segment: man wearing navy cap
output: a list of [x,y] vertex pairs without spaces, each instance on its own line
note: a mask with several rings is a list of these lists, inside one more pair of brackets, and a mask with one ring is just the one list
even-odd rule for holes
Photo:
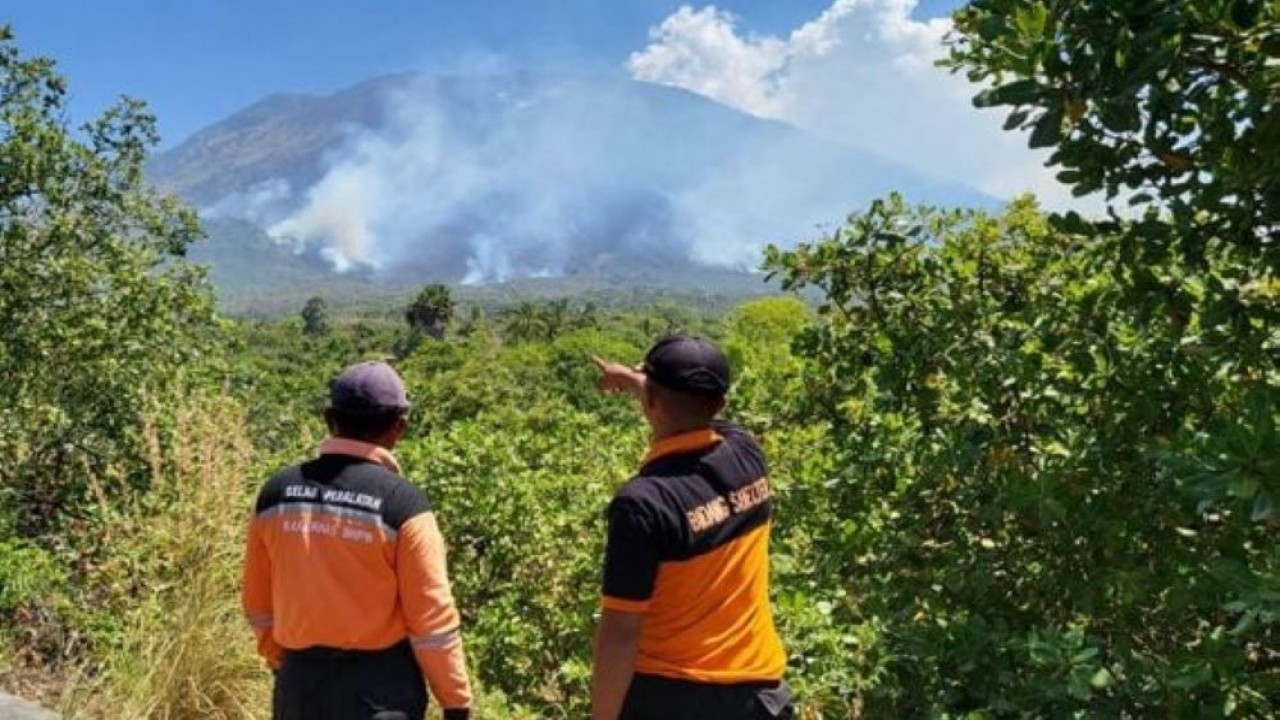
[[400,376],[385,362],[365,362],[347,368],[330,385],[330,405],[324,414],[332,436],[320,446],[317,458],[277,473],[260,491],[248,534],[243,577],[242,607],[257,638],[259,652],[276,674],[272,720],[422,720],[427,707],[427,685],[442,707],[445,720],[467,720],[471,696],[456,609],[447,577],[444,543],[429,502],[421,490],[404,479],[392,450],[404,433],[410,405]]
[[602,613],[593,663],[592,720],[740,720],[793,717],[791,694],[783,680],[786,656],[773,624],[768,595],[769,556],[772,498],[764,455],[755,439],[739,427],[714,420],[724,406],[731,379],[728,361],[715,345],[698,337],[676,336],[659,341],[636,369],[595,358],[605,392],[623,391],[637,396],[653,440],[638,474],[618,491],[608,509],[608,536],[604,563]]

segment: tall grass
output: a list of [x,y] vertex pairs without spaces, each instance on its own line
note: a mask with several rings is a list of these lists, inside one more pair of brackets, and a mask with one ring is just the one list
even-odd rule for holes
[[120,609],[118,640],[99,651],[93,666],[68,686],[60,707],[63,717],[162,720],[242,720],[265,717],[269,708],[269,675],[254,654],[251,634],[239,611],[239,572],[243,535],[255,486],[265,470],[258,466],[242,408],[226,398],[198,394],[187,396],[178,407],[158,409],[143,433],[149,448],[151,486],[126,508],[104,507],[102,542],[109,544],[99,582],[118,596],[111,604]]
[[[111,627],[92,647],[88,661],[66,684],[57,710],[68,720],[251,720],[269,717],[271,677],[255,653],[252,635],[240,612],[239,596],[243,538],[255,491],[263,479],[316,440],[304,432],[295,448],[255,448],[243,407],[229,398],[196,392],[185,397],[177,407],[157,408],[143,432],[148,451],[150,486],[130,502],[101,500],[95,527],[103,559],[85,593],[84,616]],[[534,715],[511,708],[502,695],[477,686],[477,710],[481,716],[495,720],[524,720]],[[430,717],[440,716],[434,704]]]

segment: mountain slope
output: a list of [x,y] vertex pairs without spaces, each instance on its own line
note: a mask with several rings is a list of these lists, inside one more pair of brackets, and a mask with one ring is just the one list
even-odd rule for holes
[[[409,285],[426,280],[501,281],[520,277],[573,276],[625,284],[631,276],[668,274],[673,268],[753,268],[765,243],[791,243],[815,235],[815,225],[832,225],[873,198],[898,189],[916,201],[948,205],[992,205],[995,201],[969,188],[935,181],[872,154],[819,140],[786,125],[747,115],[682,90],[610,78],[562,78],[521,74],[473,77],[405,74],[380,78],[325,96],[283,95],[271,97],[201,132],[152,162],[151,179],[200,206],[208,217],[237,218],[254,223],[282,243],[326,259],[338,268],[364,268],[372,281]],[[234,263],[243,246],[223,239],[224,226],[213,226],[206,256],[214,265]],[[265,272],[266,288],[285,279]]]
[[348,127],[376,126],[385,120],[383,103],[372,100],[394,88],[403,80],[403,76],[391,76],[374,80],[325,97],[297,94],[282,94],[270,96],[224,120],[201,130],[178,146],[153,158],[147,167],[150,176],[158,185],[177,192],[198,207],[207,207],[226,197],[266,181],[282,179],[298,187],[305,187],[322,177],[324,153],[340,144]]

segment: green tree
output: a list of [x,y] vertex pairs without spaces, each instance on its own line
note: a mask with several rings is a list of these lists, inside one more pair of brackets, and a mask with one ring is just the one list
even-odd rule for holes
[[0,319],[0,408],[0,505],[8,508],[26,533],[47,531],[59,512],[76,513],[74,499],[93,480],[101,492],[112,493],[120,482],[142,484],[147,476],[137,430],[146,397],[163,397],[174,381],[204,364],[216,328],[212,297],[202,271],[180,261],[186,247],[201,235],[195,214],[175,199],[156,194],[144,181],[142,170],[147,148],[157,141],[153,121],[139,101],[125,99],[76,134],[66,126],[66,86],[49,59],[23,57],[7,28],[0,28]]
[[559,334],[572,328],[573,318],[571,311],[571,302],[569,298],[559,298],[545,303],[541,311],[542,317],[542,327],[545,334],[545,339],[549,341],[555,338]]
[[1174,332],[1201,352],[1219,353],[1223,363],[1248,366],[1253,374],[1275,371],[1278,342],[1273,330],[1280,317],[1280,151],[1280,3],[1273,0],[976,0],[958,13],[950,64],[974,80],[992,85],[974,98],[979,107],[1008,107],[1008,128],[1030,128],[1030,146],[1054,149],[1049,163],[1061,167],[1058,178],[1080,195],[1101,191],[1119,215],[1103,222],[1086,222],[1075,213],[1056,219],[1061,229],[1078,235],[1116,236],[1123,261],[1117,278],[1128,299],[1149,314],[1176,318]]
[[1270,717],[1276,712],[1280,603],[1280,551],[1273,540],[1279,459],[1280,284],[1276,278],[1279,3],[1247,0],[975,0],[957,13],[951,66],[989,85],[975,104],[1009,107],[1008,128],[1030,128],[1029,145],[1053,149],[1051,162],[1079,195],[1101,191],[1116,212],[1099,222],[1071,213],[1046,219],[1022,202],[1002,217],[909,210],[899,199],[878,204],[817,244],[769,255],[788,287],[815,286],[824,292],[823,320],[796,347],[811,363],[806,373],[809,401],[829,426],[834,456],[826,497],[801,502],[856,521],[811,534],[829,558],[854,558],[855,567],[814,568],[815,583],[843,577],[852,586],[833,612],[879,636],[882,647],[865,661],[864,710],[875,715]]
[[318,296],[312,296],[306,303],[301,312],[303,323],[303,333],[309,335],[322,335],[327,333],[329,329],[327,310],[324,300]]
[[406,311],[405,318],[411,330],[426,334],[436,339],[443,339],[446,327],[452,318],[455,308],[455,301],[449,288],[442,284],[434,283],[426,286],[419,292]]
[[1155,259],[1174,249],[1194,258],[1215,242],[1227,245],[1245,256],[1265,255],[1274,264],[1280,257],[1273,236],[1280,221],[1280,83],[1280,3],[1268,0],[976,0],[958,12],[951,64],[974,80],[995,85],[976,96],[975,105],[1009,107],[1008,128],[1031,128],[1030,146],[1054,148],[1050,163],[1062,167],[1058,177],[1081,194],[1104,190],[1108,199],[1152,209],[1162,222],[1133,223],[1124,229],[1144,241]]
[[587,301],[582,305],[574,319],[573,325],[578,329],[585,328],[598,328],[601,323],[601,314],[599,306],[595,302]]
[[504,337],[519,342],[525,342],[546,337],[546,317],[537,304],[531,301],[523,301],[503,313],[503,324],[502,328]]
[[[1261,563],[1247,552],[1257,525],[1275,522],[1274,501],[1280,493],[1275,426],[1280,365],[1280,151],[1280,3],[1273,0],[1102,1],[977,0],[958,14],[951,64],[990,86],[976,98],[977,105],[1009,107],[1009,127],[1031,127],[1031,145],[1053,148],[1052,163],[1062,167],[1059,178],[1080,194],[1102,190],[1112,205],[1131,206],[1142,213],[1128,220],[1123,212],[1093,224],[1071,214],[1054,220],[1065,233],[1113,239],[1110,272],[1120,296],[1110,301],[1145,320],[1141,333],[1150,348],[1158,348],[1167,383],[1140,383],[1125,391],[1147,407],[1164,407],[1164,418],[1150,428],[1161,444],[1148,448],[1169,480],[1190,485],[1203,513],[1227,519],[1223,553],[1243,562],[1249,572],[1235,577],[1233,599],[1218,609],[1234,617],[1274,619],[1277,613],[1275,563]],[[1203,388],[1223,379],[1234,392],[1213,399]]]
[[1115,280],[1128,272],[1120,236],[1083,237],[1059,231],[1027,201],[1015,203],[1003,217],[909,209],[895,197],[872,208],[829,237],[789,252],[771,251],[769,261],[788,287],[815,286],[825,295],[821,322],[803,335],[805,403],[828,427],[822,484],[792,489],[783,505],[827,509],[802,516],[816,563],[806,574],[839,621],[880,640],[836,686],[863,688],[859,702],[868,716],[1207,717],[1268,717],[1276,712],[1280,567],[1269,497],[1280,474],[1275,377],[1237,375],[1220,357],[1178,341],[1178,317],[1150,317]]
[[802,301],[793,297],[768,297],[744,302],[729,315],[726,321],[724,347],[735,373],[731,406],[737,417],[751,422],[755,428],[761,431],[802,422],[803,404],[796,401],[806,393],[801,385],[802,363],[790,351],[791,340],[802,332],[811,322],[811,313]]

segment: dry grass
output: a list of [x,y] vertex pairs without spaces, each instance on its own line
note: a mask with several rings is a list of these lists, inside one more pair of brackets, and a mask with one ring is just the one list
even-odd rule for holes
[[239,611],[239,576],[244,528],[257,478],[262,476],[240,407],[225,398],[195,394],[178,407],[156,415],[157,421],[147,429],[152,475],[152,488],[133,506],[125,510],[102,508],[109,518],[102,542],[109,543],[108,586],[128,588],[120,600],[122,640],[70,685],[61,701],[63,717],[161,720],[265,718],[269,707],[269,676],[254,654],[251,634]]
[[[102,500],[99,544],[107,550],[94,585],[103,588],[102,606],[118,608],[118,641],[108,648],[95,647],[93,659],[65,684],[56,708],[65,720],[255,720],[269,717],[271,677],[255,654],[252,634],[240,611],[239,598],[243,537],[254,493],[261,481],[292,451],[282,448],[254,448],[241,407],[227,398],[198,393],[189,395],[180,408],[161,411],[144,436],[149,444],[151,488],[127,509]],[[493,720],[524,720],[533,714],[509,709],[503,698],[478,689],[478,714]],[[440,717],[433,703],[430,718]],[[314,438],[299,438],[304,447]]]

